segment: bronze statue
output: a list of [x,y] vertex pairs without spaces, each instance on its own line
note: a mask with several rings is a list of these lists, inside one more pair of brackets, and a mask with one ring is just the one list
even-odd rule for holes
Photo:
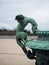
[[[20,14],[21,15],[17,15],[15,18],[15,21],[16,19],[19,23],[16,30],[16,37],[17,43],[22,49],[26,55],[29,59],[36,59],[36,65],[49,65],[49,31],[39,31],[37,28],[37,24],[35,20],[31,18],[26,17]],[[32,27],[32,30],[34,34],[38,36],[38,39],[36,40],[28,40],[27,42],[27,36],[28,36],[26,32],[23,31],[26,26],[28,23],[31,23]],[[26,47],[29,47],[32,51],[31,53],[31,51],[26,49]],[[45,32],[46,32],[46,33],[45,34]],[[44,43],[46,44],[43,44]]]

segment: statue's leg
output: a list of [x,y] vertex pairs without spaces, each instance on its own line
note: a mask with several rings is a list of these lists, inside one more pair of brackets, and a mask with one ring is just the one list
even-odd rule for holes
[[16,35],[17,44],[21,47],[22,47],[26,44],[23,44],[22,40],[25,40],[25,42],[27,38],[27,34],[24,32],[18,32]]
[[18,38],[25,39],[26,41],[27,37],[27,33],[23,32],[18,32],[16,35],[16,39],[20,39]]

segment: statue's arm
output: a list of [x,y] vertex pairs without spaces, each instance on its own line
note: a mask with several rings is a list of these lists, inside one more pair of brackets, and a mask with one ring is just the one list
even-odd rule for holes
[[37,30],[37,24],[35,20],[30,18],[28,20],[28,24],[29,22],[32,26],[32,30],[34,34]]

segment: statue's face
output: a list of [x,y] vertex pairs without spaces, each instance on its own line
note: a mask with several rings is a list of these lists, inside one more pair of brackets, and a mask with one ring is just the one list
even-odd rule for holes
[[23,23],[23,20],[18,20],[19,23]]

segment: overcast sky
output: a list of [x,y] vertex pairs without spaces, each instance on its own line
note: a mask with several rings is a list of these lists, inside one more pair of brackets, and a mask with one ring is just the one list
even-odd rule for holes
[[[22,14],[28,17],[30,17],[34,19],[36,20],[34,21],[36,21],[38,25],[38,29],[43,30],[49,30],[49,0],[0,0],[0,28],[12,29],[16,28],[18,24],[17,21],[14,20],[16,15],[18,14]],[[30,28],[29,27],[32,25],[29,25],[28,28],[29,30]]]

